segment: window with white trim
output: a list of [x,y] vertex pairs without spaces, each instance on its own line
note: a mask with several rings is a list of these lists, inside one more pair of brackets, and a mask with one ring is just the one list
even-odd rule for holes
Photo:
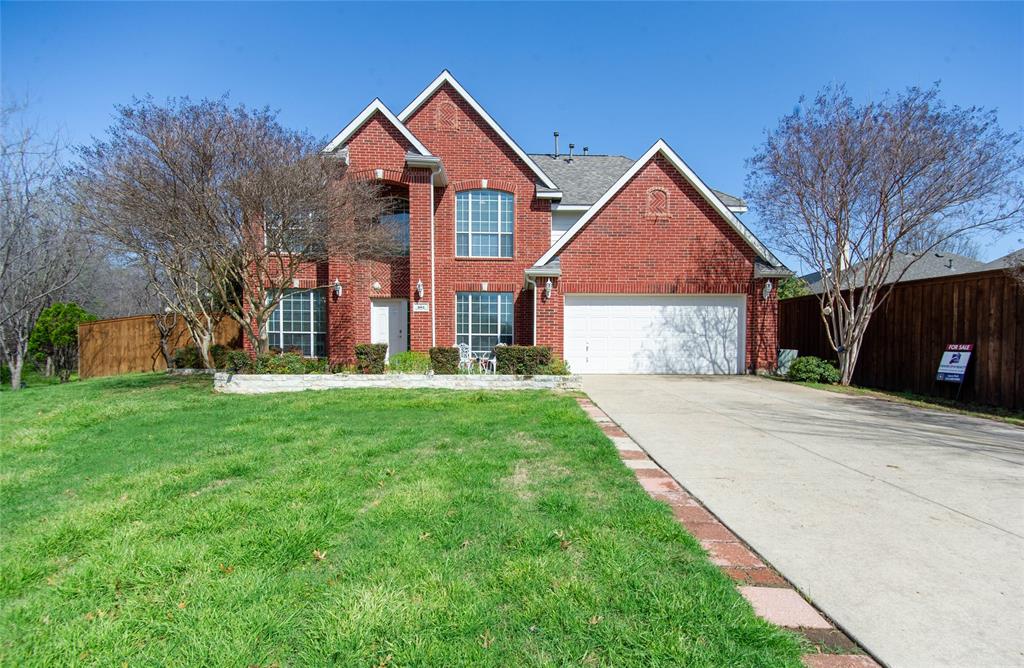
[[511,258],[513,254],[514,196],[504,191],[478,189],[456,192],[456,257],[492,257]]
[[512,293],[486,292],[457,292],[456,297],[456,340],[457,344],[468,343],[474,355],[489,354],[498,343],[513,344],[513,302]]
[[307,357],[323,357],[325,353],[325,310],[326,298],[324,290],[300,290],[286,290],[282,300],[269,319],[267,330],[270,347],[284,351],[297,348],[302,350],[302,354]]

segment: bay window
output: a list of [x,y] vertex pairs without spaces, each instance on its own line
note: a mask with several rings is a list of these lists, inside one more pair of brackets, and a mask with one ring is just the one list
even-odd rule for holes
[[513,343],[513,304],[512,293],[484,292],[458,292],[456,296],[456,344],[468,343],[474,355],[489,353],[499,343],[509,344]]
[[456,196],[456,257],[486,257],[513,258],[514,195],[503,191],[478,189],[458,192]]

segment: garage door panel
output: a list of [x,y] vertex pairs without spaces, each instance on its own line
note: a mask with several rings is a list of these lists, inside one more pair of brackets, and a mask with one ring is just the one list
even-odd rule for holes
[[741,295],[715,296],[711,295],[697,296],[662,295],[658,296],[567,295],[565,303],[565,356],[572,369],[584,373],[653,373],[716,374],[739,373],[744,366],[742,345],[745,313],[745,297]]

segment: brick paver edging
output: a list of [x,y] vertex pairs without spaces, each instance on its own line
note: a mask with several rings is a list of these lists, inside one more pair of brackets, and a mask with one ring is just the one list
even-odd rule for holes
[[606,414],[587,397],[578,397],[577,402],[614,443],[624,464],[634,472],[640,484],[652,498],[665,502],[685,529],[698,540],[708,553],[710,560],[736,582],[739,591],[751,604],[758,615],[775,624],[800,634],[818,649],[819,653],[804,655],[803,662],[809,668],[879,668],[879,664],[867,655],[865,651],[800,594],[791,584],[707,509],[662,468]]

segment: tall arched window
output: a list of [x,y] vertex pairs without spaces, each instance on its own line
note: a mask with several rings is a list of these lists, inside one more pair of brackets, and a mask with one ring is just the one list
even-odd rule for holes
[[514,196],[510,193],[494,190],[477,189],[458,192],[456,196],[456,257],[513,257],[514,201]]

